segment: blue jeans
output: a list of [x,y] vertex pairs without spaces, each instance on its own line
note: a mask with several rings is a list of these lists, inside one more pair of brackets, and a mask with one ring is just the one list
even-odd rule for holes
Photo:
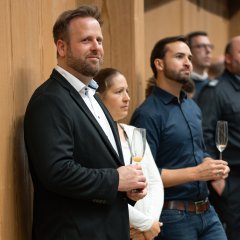
[[163,226],[161,228],[161,232],[157,238],[154,239],[161,240],[227,240],[227,238],[222,225],[213,207],[211,206],[205,213],[201,214],[197,214],[184,211],[175,210],[163,209],[160,219],[161,222],[163,222]]

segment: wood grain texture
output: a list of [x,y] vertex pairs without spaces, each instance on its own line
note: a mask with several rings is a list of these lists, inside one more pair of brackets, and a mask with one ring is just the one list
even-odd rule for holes
[[1,122],[0,127],[1,138],[0,155],[0,239],[13,240],[27,240],[31,238],[32,204],[32,184],[28,169],[28,165],[23,138],[23,118],[26,106],[29,99],[36,87],[42,83],[49,75],[52,68],[56,63],[55,50],[51,30],[54,21],[59,14],[68,7],[74,8],[76,5],[76,1],[61,1],[36,0],[32,1],[26,0],[2,0],[0,3],[0,27],[2,35],[0,47],[1,54],[0,67],[1,80],[0,97],[1,110],[0,115]]
[[159,1],[151,0],[45,0],[0,0],[0,27],[1,35],[0,50],[1,54],[0,65],[1,86],[0,91],[0,132],[1,136],[0,153],[0,240],[30,240],[32,212],[32,186],[23,139],[23,119],[26,106],[30,97],[37,86],[47,79],[56,63],[56,52],[52,37],[52,27],[56,19],[61,12],[68,9],[72,9],[82,4],[92,4],[97,5],[101,8],[104,22],[103,29],[105,56],[104,67],[114,67],[119,69],[126,77],[130,88],[131,104],[129,115],[125,120],[127,123],[135,108],[144,100],[144,91],[146,83],[146,79],[152,75],[149,65],[149,56],[155,42],[161,38],[171,35],[184,34],[194,30],[204,30],[208,32],[210,38],[215,46],[214,55],[222,54],[225,44],[231,37],[240,33],[240,27],[239,23],[240,17],[240,5],[237,0],[228,1],[224,0],[200,0],[165,0]]

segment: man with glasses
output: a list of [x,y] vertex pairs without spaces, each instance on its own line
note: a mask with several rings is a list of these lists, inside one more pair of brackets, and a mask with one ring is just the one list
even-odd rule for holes
[[197,103],[201,90],[207,85],[209,80],[207,71],[211,64],[212,56],[213,45],[210,41],[206,32],[198,31],[196,32],[192,32],[187,35],[187,39],[193,56],[192,58],[193,70],[192,74],[192,78],[195,84],[196,89],[193,98]]

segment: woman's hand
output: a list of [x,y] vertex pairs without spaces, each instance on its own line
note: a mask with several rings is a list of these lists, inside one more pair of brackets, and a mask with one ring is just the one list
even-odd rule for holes
[[133,240],[152,240],[157,236],[158,236],[161,230],[161,226],[164,225],[158,221],[154,221],[150,229],[146,231],[141,231],[132,227],[130,227],[130,238]]
[[157,236],[158,236],[161,230],[161,228],[160,228],[163,224],[158,221],[154,221],[153,225],[151,227],[148,231],[144,231],[144,235],[146,240],[151,240],[155,238]]
[[141,233],[141,231],[136,229],[132,227],[130,227],[130,238],[133,240],[146,240],[144,235],[142,231]]

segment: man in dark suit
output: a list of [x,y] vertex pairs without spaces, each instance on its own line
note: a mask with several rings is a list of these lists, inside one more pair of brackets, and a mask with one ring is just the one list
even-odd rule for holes
[[[239,240],[240,236],[240,156],[240,99],[240,36],[235,36],[228,43],[225,50],[225,69],[222,75],[217,78],[212,84],[209,83],[207,87],[205,87],[200,97],[199,102],[201,106],[203,118],[203,126],[205,142],[207,149],[212,156],[217,157],[219,156],[219,152],[215,145],[215,132],[217,121],[222,120],[228,122],[228,143],[226,148],[223,152],[223,159],[227,161],[231,170],[229,176],[226,180],[216,181],[212,181],[210,184],[210,193],[211,201],[219,215],[222,222],[225,226],[228,240]],[[207,102],[203,100],[207,98]]]
[[[25,140],[34,187],[34,203],[32,240],[92,240],[96,239],[103,240],[122,240],[129,239],[129,224],[127,203],[132,200],[136,201],[146,195],[146,180],[140,166],[124,166],[123,158],[116,126],[107,110],[95,94],[96,83],[92,79],[99,70],[103,57],[102,34],[100,24],[100,15],[96,7],[83,6],[77,9],[64,12],[60,15],[53,28],[53,35],[57,50],[58,65],[53,71],[49,79],[35,91],[27,107],[24,123]],[[131,189],[143,189],[137,192]]]

